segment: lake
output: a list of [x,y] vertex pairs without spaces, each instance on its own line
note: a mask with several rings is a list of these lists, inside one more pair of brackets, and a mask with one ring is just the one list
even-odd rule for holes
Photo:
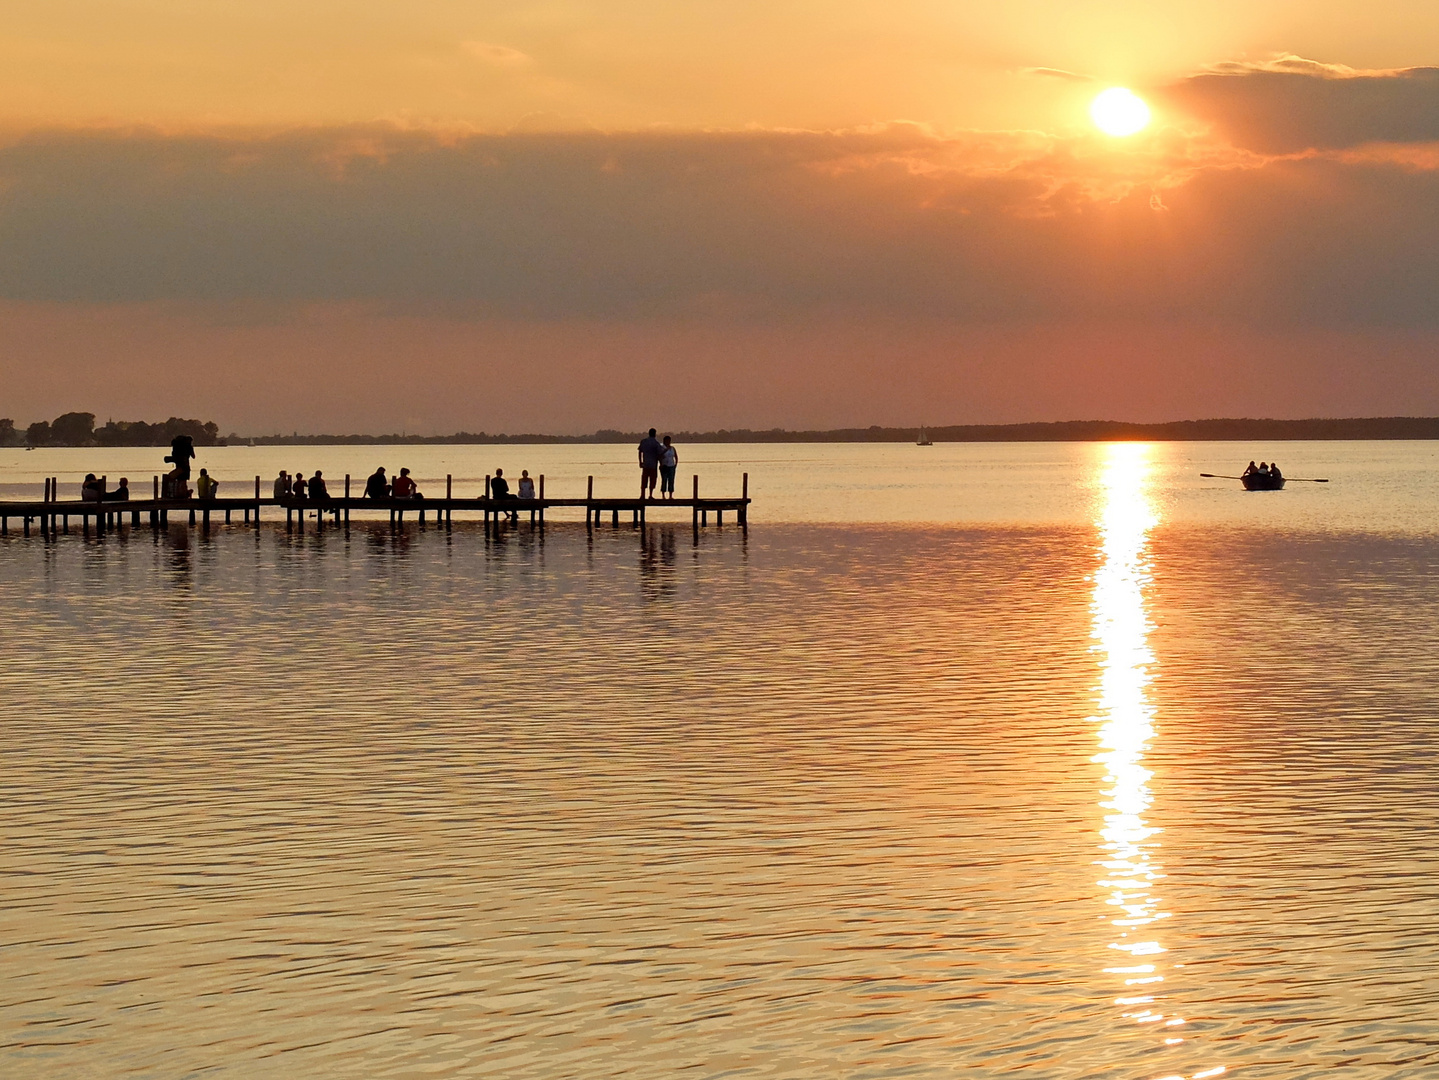
[[[712,1077],[1413,1078],[1439,1076],[1439,738],[1439,443],[1325,443],[1265,446],[1292,476],[1330,479],[1257,494],[1199,472],[1237,473],[1259,448],[1217,444],[681,445],[680,488],[731,494],[750,473],[751,527],[691,530],[688,511],[656,509],[646,531],[556,518],[542,534],[523,523],[488,540],[476,521],[393,530],[382,519],[287,534],[282,522],[194,528],[0,540],[4,778],[0,788],[0,1076]],[[550,495],[629,494],[638,472],[625,446],[202,447],[225,496],[298,467],[335,479],[408,465],[428,493],[475,494],[494,467],[546,475]],[[69,498],[89,470],[147,491],[163,449],[0,451],[0,497],[37,497],[50,474]]]

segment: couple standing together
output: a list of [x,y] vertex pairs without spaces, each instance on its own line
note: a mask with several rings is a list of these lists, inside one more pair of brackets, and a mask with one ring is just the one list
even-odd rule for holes
[[674,486],[678,457],[669,435],[665,436],[662,443],[656,437],[656,429],[650,428],[646,438],[639,443],[638,454],[641,471],[641,498],[653,499],[657,477],[660,481],[661,497],[674,498]]

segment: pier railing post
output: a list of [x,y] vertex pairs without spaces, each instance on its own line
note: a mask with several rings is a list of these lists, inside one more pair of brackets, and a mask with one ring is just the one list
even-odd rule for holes
[[739,518],[738,522],[741,528],[747,528],[748,480],[748,473],[744,472],[742,479],[742,502],[738,512]]
[[482,496],[483,500],[483,523],[486,537],[488,537],[490,529],[491,519],[491,474],[486,474],[484,481],[484,488]]

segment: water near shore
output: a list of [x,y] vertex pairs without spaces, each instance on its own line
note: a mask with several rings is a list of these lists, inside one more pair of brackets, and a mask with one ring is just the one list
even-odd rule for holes
[[[288,535],[280,525],[0,540],[4,777],[0,790],[0,1076],[293,1077],[806,1077],[1422,1078],[1439,1074],[1439,850],[1439,693],[1439,522],[1434,443],[1279,444],[1286,472],[1335,481],[1252,495],[1196,473],[1235,470],[1251,452],[1218,444],[682,447],[681,474],[729,491],[751,472],[752,528],[690,532],[687,513],[640,533],[564,522],[487,541],[477,525],[392,531],[381,521]],[[225,483],[296,467],[362,475],[379,463],[473,484],[496,464],[576,487],[634,482],[626,447],[214,449],[202,459]],[[54,450],[0,456],[0,498],[88,470],[148,479],[159,452]]]

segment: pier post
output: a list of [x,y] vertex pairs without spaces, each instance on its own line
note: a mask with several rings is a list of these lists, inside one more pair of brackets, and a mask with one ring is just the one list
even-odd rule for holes
[[491,519],[491,474],[486,474],[484,481],[484,488],[482,497],[484,501],[483,512],[483,523],[486,536],[488,537],[490,529]]
[[738,512],[738,523],[742,529],[747,529],[748,477],[748,473],[744,472],[742,478],[742,502]]
[[593,475],[588,476],[586,502],[586,508],[587,526],[591,523],[592,512],[595,519],[595,525],[598,521],[598,511],[592,507],[593,497]]
[[543,528],[545,517],[545,508],[544,504],[545,494],[545,479],[544,474],[540,474],[538,486],[538,496],[540,501],[539,514],[539,523]]
[[[344,523],[348,526],[350,519],[350,506],[349,501],[351,497],[351,474],[345,474],[345,490]],[[339,520],[339,512],[337,509],[336,513],[337,523]]]
[[699,510],[698,506],[699,492],[699,479],[697,473],[693,477],[692,512],[692,523],[695,528],[698,528],[699,520]]
[[[450,505],[452,498],[452,474],[446,474],[446,505],[444,509],[444,521],[448,526],[452,520],[452,506]],[[437,524],[439,519],[437,517]]]

